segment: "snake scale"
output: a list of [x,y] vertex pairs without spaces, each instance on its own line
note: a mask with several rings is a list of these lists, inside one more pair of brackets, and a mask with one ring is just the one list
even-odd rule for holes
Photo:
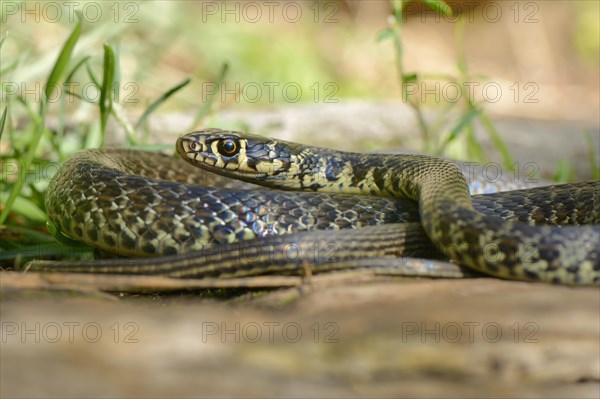
[[[471,270],[502,278],[573,285],[600,285],[600,181],[592,181],[471,197],[462,171],[449,160],[423,155],[396,155],[351,153],[307,146],[234,131],[207,129],[179,137],[176,150],[187,164],[168,156],[129,150],[86,150],[68,160],[51,182],[45,204],[50,219],[64,234],[106,251],[132,257],[153,257],[87,262],[31,262],[30,270],[145,274],[159,274],[177,277],[232,277],[271,273],[301,273],[307,266],[316,272],[354,267],[385,266],[402,257],[422,256],[445,258]],[[245,190],[232,187],[231,178],[287,191],[273,190],[246,184]]]

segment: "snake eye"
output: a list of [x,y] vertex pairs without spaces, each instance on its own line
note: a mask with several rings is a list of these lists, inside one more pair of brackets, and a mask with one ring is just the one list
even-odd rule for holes
[[217,144],[217,149],[219,153],[220,154],[224,156],[230,157],[236,155],[239,151],[239,146],[237,141],[233,139],[223,139],[225,140],[220,140]]

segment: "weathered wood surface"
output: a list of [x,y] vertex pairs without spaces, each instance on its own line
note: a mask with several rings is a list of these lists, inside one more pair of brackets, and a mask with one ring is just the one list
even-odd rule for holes
[[320,278],[316,276],[297,287],[268,291],[256,296],[250,292],[230,301],[202,298],[202,294],[126,296],[93,295],[89,284],[83,296],[72,290],[55,291],[41,290],[12,291],[3,280],[1,369],[2,397],[159,396],[193,397],[222,395],[239,397],[292,396],[528,397],[597,397],[600,378],[600,296],[597,288],[577,289],[490,279],[442,280],[355,277]]

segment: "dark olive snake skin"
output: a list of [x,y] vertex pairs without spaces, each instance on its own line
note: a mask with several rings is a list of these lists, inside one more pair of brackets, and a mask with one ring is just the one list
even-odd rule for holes
[[[600,197],[600,182],[594,181],[471,197],[464,178],[455,164],[444,159],[425,156],[346,153],[275,140],[237,132],[209,129],[182,136],[176,146],[183,159],[207,172],[170,157],[131,150],[90,150],[79,153],[65,163],[50,185],[46,201],[49,218],[65,234],[104,250],[126,256],[171,255],[153,258],[64,263],[32,262],[32,270],[163,274],[176,277],[231,277],[270,273],[300,273],[308,266],[317,272],[355,267],[366,267],[397,263],[398,256],[448,257],[466,268],[504,278],[567,284],[598,285],[600,281]],[[245,186],[246,190],[232,187],[231,179],[220,178],[213,173],[287,190],[320,191],[299,193]]]

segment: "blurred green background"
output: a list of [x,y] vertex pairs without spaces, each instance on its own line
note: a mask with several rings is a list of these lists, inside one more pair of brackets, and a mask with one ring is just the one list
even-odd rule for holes
[[[9,32],[2,46],[2,83],[4,100],[8,82],[25,83],[29,90],[35,82],[43,83],[64,41],[76,22],[74,9],[81,9],[84,17],[83,31],[74,54],[75,59],[89,54],[91,65],[102,66],[102,42],[113,44],[120,54],[121,99],[131,111],[141,111],[153,99],[188,76],[194,81],[165,105],[166,109],[188,111],[200,107],[213,87],[206,83],[216,81],[221,67],[226,61],[230,67],[223,86],[224,92],[214,99],[220,108],[264,107],[273,104],[337,101],[352,98],[401,101],[400,86],[395,69],[392,41],[376,41],[378,33],[388,26],[391,5],[389,1],[205,2],[172,0],[143,2],[2,2],[2,34]],[[503,91],[502,100],[489,104],[490,112],[538,118],[597,121],[599,104],[599,6],[597,1],[508,2],[474,1],[452,1],[455,17],[442,17],[417,2],[407,5],[403,34],[405,71],[435,74],[456,74],[457,48],[456,31],[458,14],[465,18],[464,37],[460,41],[471,71],[500,84]],[[526,103],[522,99],[529,93],[538,103]],[[82,82],[89,80],[83,68],[78,74]],[[522,86],[533,81],[537,91],[531,86]],[[23,111],[15,107],[13,114]],[[287,83],[289,92],[283,90]]]

